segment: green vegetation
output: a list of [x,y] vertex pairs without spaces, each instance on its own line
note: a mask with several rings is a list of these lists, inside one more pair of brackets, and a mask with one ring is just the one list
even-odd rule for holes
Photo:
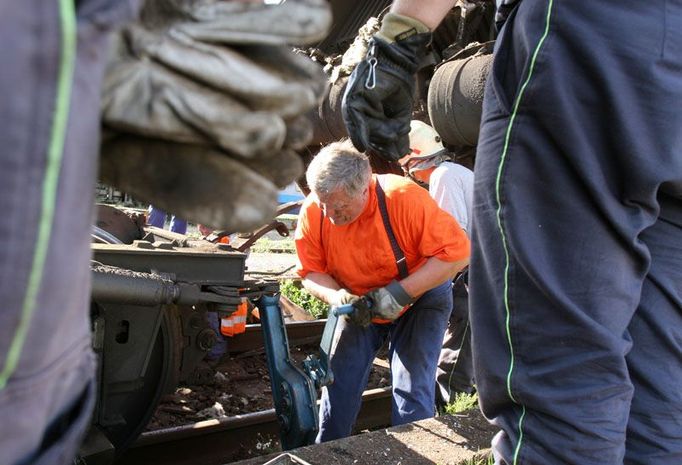
[[186,235],[188,239],[193,240],[199,240],[203,238],[203,237],[199,232],[195,230],[191,230],[189,226],[188,225],[188,229]]
[[452,414],[461,413],[478,408],[478,400],[476,392],[472,394],[462,393],[457,393],[455,399],[445,407],[445,412],[448,414]]
[[326,318],[328,310],[328,305],[313,296],[300,286],[300,283],[293,280],[285,280],[280,283],[281,293],[294,303],[302,308],[317,319]]
[[262,237],[255,242],[251,248],[251,251],[257,253],[270,253],[274,252],[281,253],[295,253],[295,245],[292,238],[278,240],[274,240],[267,237]]
[[[445,413],[450,414],[461,414],[478,408],[478,397],[476,393],[471,394],[463,393],[457,393],[454,400],[445,407]],[[461,465],[494,465],[494,458],[491,452],[487,449],[482,451],[477,452],[475,456],[464,461]]]
[[464,465],[494,465],[494,459],[493,455],[489,453],[484,456],[477,456],[467,460]]

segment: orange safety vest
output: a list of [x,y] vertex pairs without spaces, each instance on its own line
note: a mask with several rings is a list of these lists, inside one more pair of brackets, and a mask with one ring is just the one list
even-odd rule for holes
[[237,306],[237,310],[228,317],[221,318],[220,332],[225,336],[232,337],[238,334],[244,333],[246,330],[247,304],[246,299],[242,299],[241,303]]

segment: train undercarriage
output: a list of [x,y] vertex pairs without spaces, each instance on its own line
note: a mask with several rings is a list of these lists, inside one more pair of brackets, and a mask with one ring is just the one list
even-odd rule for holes
[[[99,359],[97,376],[98,394],[92,425],[80,452],[80,463],[91,465],[110,465],[127,450],[145,428],[164,394],[172,393],[178,385],[208,383],[214,376],[214,371],[202,362],[219,337],[209,322],[209,314],[213,313],[219,318],[231,316],[246,299],[258,307],[270,379],[282,446],[288,449],[311,443],[317,432],[316,389],[330,382],[332,375],[327,362],[337,315],[331,315],[326,321],[319,356],[309,356],[301,367],[295,365],[289,355],[288,337],[279,303],[279,282],[274,279],[250,279],[245,272],[246,254],[226,244],[196,240],[155,228],[142,227],[140,221],[113,207],[101,205],[98,210],[100,219],[93,235],[97,240],[93,245],[91,319],[94,350]],[[260,234],[273,229],[282,229],[281,224],[274,220],[242,245],[248,246]],[[285,211],[297,205],[291,204],[279,208]]]

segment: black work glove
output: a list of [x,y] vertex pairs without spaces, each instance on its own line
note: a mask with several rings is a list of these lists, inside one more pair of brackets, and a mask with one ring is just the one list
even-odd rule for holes
[[359,298],[353,301],[352,304],[355,310],[348,316],[351,322],[356,325],[364,328],[368,326],[371,322],[372,316],[371,311],[367,304],[366,300],[363,298]]
[[350,322],[363,328],[368,326],[371,321],[371,313],[364,299],[356,295],[351,293],[345,289],[339,289],[335,294],[331,304],[334,307],[350,304],[353,304],[354,310],[351,314],[345,315]]
[[414,300],[405,290],[397,280],[392,280],[387,286],[375,289],[367,293],[366,297],[371,303],[371,313],[378,317],[389,320],[394,320],[397,318],[404,307],[412,303]]
[[342,105],[342,112],[345,124],[354,146],[360,151],[374,153],[389,161],[396,161],[409,152],[409,136],[415,86],[414,74],[426,53],[427,46],[431,40],[431,33],[426,26],[413,19],[390,12],[383,20],[381,29],[370,41],[367,57],[357,65],[348,82]]

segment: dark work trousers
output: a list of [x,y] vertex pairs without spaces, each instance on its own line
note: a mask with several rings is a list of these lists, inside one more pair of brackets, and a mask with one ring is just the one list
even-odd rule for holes
[[433,383],[439,353],[452,302],[451,285],[450,280],[425,293],[410,309],[391,324],[371,324],[365,329],[349,322],[344,318],[339,319],[330,363],[335,379],[333,384],[323,388],[319,411],[320,427],[316,442],[323,442],[349,436],[360,408],[362,394],[366,386],[374,358],[386,339],[389,338],[389,356],[392,380],[392,425],[398,425],[432,417],[434,413],[434,392]]
[[98,148],[100,84],[107,55],[106,34],[112,25],[132,13],[130,2],[110,0],[82,0],[76,13],[72,1],[25,0],[18,2],[3,2],[0,12],[0,143],[0,301],[0,461],[4,464],[56,465],[71,463],[82,435],[88,424],[95,394],[93,378],[95,363],[90,345],[89,302],[90,274],[90,231],[93,218],[94,189]]
[[527,465],[682,465],[682,2],[678,0],[605,0],[585,2],[570,0],[523,0],[500,32],[486,91],[475,173],[473,247],[470,271],[470,312],[475,374],[482,410],[502,431],[493,441],[497,463]]
[[471,347],[471,334],[469,324],[468,292],[466,282],[467,271],[454,280],[452,288],[453,300],[452,310],[444,336],[436,373],[436,405],[440,408],[455,400],[456,393],[472,393],[474,381]]
[[[167,214],[166,212],[150,205],[146,224],[163,229],[165,225]],[[170,224],[170,231],[182,234],[186,234],[187,228],[187,222],[173,215]]]

